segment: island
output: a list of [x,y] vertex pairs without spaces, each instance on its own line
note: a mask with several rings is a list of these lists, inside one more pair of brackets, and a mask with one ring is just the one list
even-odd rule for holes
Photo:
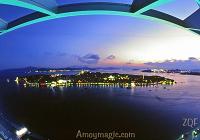
[[78,74],[72,75],[53,74],[47,75],[45,74],[33,75],[18,77],[16,77],[16,83],[21,84],[25,86],[44,87],[49,87],[64,86],[68,87],[73,86],[114,86],[130,88],[137,86],[142,86],[159,85],[172,85],[176,83],[173,79],[169,79],[164,77],[158,76],[154,76],[134,75],[129,74],[109,73],[96,72],[84,71],[80,71]]
[[171,73],[185,75],[191,75],[200,76],[200,71],[199,70],[195,71],[194,69],[194,71],[190,70],[186,70],[174,69],[170,70],[164,69],[145,69],[147,70],[143,70],[140,72],[153,73]]

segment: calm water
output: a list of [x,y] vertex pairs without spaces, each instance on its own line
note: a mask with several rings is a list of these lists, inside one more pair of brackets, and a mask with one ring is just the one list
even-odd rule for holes
[[[87,132],[110,132],[114,131],[123,132],[135,132],[137,140],[174,140],[182,133],[192,129],[191,128],[182,126],[183,118],[200,118],[200,76],[193,76],[174,74],[162,74],[160,75],[174,79],[178,82],[176,85],[163,87],[164,86],[154,87],[137,87],[134,89],[112,88],[104,87],[97,87],[77,88],[73,87],[67,88],[26,88],[20,87],[11,82],[7,84],[4,79],[1,79],[0,88],[0,98],[2,110],[19,122],[25,124],[30,130],[43,136],[55,140],[67,140],[74,139],[78,130],[81,130]],[[141,74],[142,73],[130,71],[125,73]]]

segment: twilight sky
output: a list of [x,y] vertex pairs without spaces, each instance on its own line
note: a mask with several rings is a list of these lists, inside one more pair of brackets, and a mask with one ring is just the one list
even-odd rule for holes
[[[56,67],[79,66],[89,66],[93,67],[98,66],[122,66],[157,67],[171,68],[196,69],[200,69],[200,36],[180,28],[165,24],[131,17],[111,16],[100,15],[98,16],[85,16],[71,17],[47,21],[22,28],[1,36],[0,37],[0,45],[1,49],[0,54],[0,69],[14,68],[30,66],[45,67]],[[184,19],[200,7],[193,0],[176,0],[164,6],[159,7],[155,9],[178,17]],[[10,21],[15,18],[32,12],[31,10],[27,10],[11,6],[0,5],[0,17],[8,21]],[[130,3],[131,0],[119,0],[119,2]],[[63,0],[58,0],[59,4],[63,4]],[[84,0],[76,0],[76,2],[81,2]],[[18,16],[13,16],[12,12]],[[100,1],[109,1],[107,0],[97,0]],[[116,2],[116,0],[112,0],[112,2]],[[69,0],[68,1],[64,3],[69,3]]]

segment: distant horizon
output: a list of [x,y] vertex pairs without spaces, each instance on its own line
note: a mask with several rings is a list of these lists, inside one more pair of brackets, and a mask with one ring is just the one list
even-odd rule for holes
[[87,69],[103,69],[112,70],[116,69],[133,70],[148,70],[157,69],[172,70],[190,70],[188,71],[196,70],[200,70],[200,68],[198,69],[184,69],[174,68],[168,69],[170,68],[153,67],[134,67],[118,66],[103,66],[99,67],[99,66],[94,67],[86,66],[74,66],[58,67],[45,67],[29,66],[26,66],[22,67],[16,67],[4,69],[0,69],[0,71],[14,70],[27,69],[65,69],[69,68],[74,69],[84,69],[82,70]]

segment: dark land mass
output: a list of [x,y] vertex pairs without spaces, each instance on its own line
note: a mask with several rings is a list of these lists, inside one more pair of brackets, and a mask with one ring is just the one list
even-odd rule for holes
[[83,84],[98,85],[117,84],[125,84],[128,86],[133,86],[152,85],[159,85],[157,84],[170,85],[175,83],[175,81],[174,80],[159,76],[154,76],[134,75],[127,74],[111,73],[91,72],[87,71],[81,71],[81,72],[75,75],[61,75],[57,74],[51,75],[40,75],[42,74],[36,75],[18,77],[16,78],[16,82],[28,85],[49,86],[63,85],[72,85]]

